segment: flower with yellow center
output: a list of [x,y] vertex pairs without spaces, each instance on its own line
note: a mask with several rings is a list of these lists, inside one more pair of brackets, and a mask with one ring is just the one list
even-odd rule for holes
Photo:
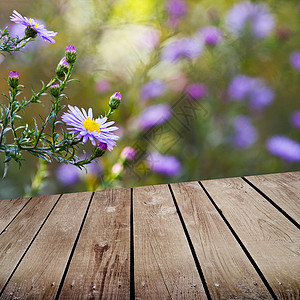
[[87,130],[92,132],[95,131],[100,132],[100,128],[97,122],[93,119],[91,119],[88,117],[85,121],[84,119],[83,125]]
[[[11,21],[17,24],[20,24],[26,27],[27,30],[27,36],[31,37],[35,37],[35,35],[38,35],[48,42],[51,43],[55,43],[55,40],[50,37],[56,36],[57,32],[49,31],[47,30],[43,24],[35,22],[35,20],[31,18],[24,17],[15,10],[14,9],[12,16],[10,16]],[[26,32],[25,30],[25,34],[26,36]],[[28,34],[29,31],[30,34]]]
[[107,118],[106,117],[94,119],[93,116],[92,109],[90,108],[87,113],[83,108],[81,110],[75,106],[74,107],[69,105],[68,108],[69,108],[68,112],[63,114],[62,119],[67,125],[72,126],[72,128],[68,128],[72,134],[77,134],[77,138],[82,138],[83,144],[89,139],[94,146],[96,146],[96,141],[98,141],[107,144],[107,148],[110,152],[116,144],[116,140],[120,138],[111,132],[119,128],[115,126],[110,126],[114,124],[114,121],[107,122]]
[[34,26],[34,28],[36,28],[40,26],[40,25],[35,22],[33,18],[32,20],[30,17],[29,22],[30,24]]

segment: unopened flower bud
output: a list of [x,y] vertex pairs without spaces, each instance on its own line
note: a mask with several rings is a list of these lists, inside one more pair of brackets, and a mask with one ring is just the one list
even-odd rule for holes
[[67,47],[66,45],[65,56],[67,62],[72,64],[73,63],[76,61],[76,57],[77,55],[76,50],[74,46],[75,45],[68,45]]
[[9,74],[8,78],[8,82],[11,88],[13,88],[13,89],[18,87],[19,83],[19,73],[15,71],[11,71]]
[[99,142],[97,147],[94,152],[94,154],[96,157],[100,157],[101,156],[106,152],[107,148],[107,144],[102,142]]
[[37,31],[33,28],[29,26],[27,26],[27,28],[25,30],[25,37],[27,38],[32,37],[30,38],[35,38],[37,35]]
[[58,77],[63,77],[65,73],[69,72],[68,71],[69,66],[68,62],[67,62],[65,57],[63,57],[59,63],[56,69],[56,73]]
[[128,146],[124,148],[121,153],[120,157],[124,160],[130,161],[133,160],[136,154],[136,151],[131,147]]
[[57,82],[56,84],[52,84],[50,87],[50,92],[53,97],[57,98],[60,94],[60,86]]
[[122,97],[121,93],[119,92],[115,92],[110,98],[109,104],[110,108],[114,110],[118,108],[120,104]]

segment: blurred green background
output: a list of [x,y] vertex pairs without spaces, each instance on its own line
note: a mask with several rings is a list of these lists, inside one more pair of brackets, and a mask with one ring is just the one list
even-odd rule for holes
[[[25,16],[44,21],[47,29],[58,32],[53,45],[45,42],[39,38],[22,52],[11,55],[0,56],[0,92],[8,93],[7,79],[9,71],[15,70],[20,73],[20,81],[25,87],[23,96],[30,97],[32,88],[37,91],[41,86],[40,79],[47,83],[54,75],[56,66],[64,54],[66,45],[74,44],[78,56],[73,75],[80,82],[71,82],[65,91],[69,98],[64,103],[92,109],[98,115],[105,113],[110,95],[119,90],[123,96],[121,106],[113,116],[119,129],[117,134],[121,137],[112,153],[106,153],[87,174],[73,169],[63,169],[55,162],[48,166],[48,174],[39,193],[46,194],[143,185],[299,170],[300,162],[300,132],[293,114],[299,110],[300,78],[299,68],[291,62],[291,54],[300,50],[300,22],[299,1],[270,0],[266,1],[252,1],[252,5],[261,4],[268,10],[261,13],[271,16],[273,24],[258,23],[258,28],[271,27],[263,37],[258,37],[250,31],[257,21],[257,15],[248,16],[247,23],[238,34],[233,32],[228,24],[229,11],[242,1],[225,0],[207,1],[195,0],[177,1],[147,0],[78,0],[13,1],[0,0],[0,24],[1,28],[11,23],[9,17],[14,9]],[[7,176],[0,183],[0,199],[20,197],[25,194],[38,167],[38,159],[25,154],[26,159],[20,169],[12,161]],[[151,127],[146,128],[141,125],[146,116],[140,117],[145,109],[158,104],[167,104],[171,111],[171,116]],[[273,93],[271,102],[258,108],[251,106],[252,84],[251,78],[259,79],[260,93],[266,92],[264,88]],[[127,165],[120,175],[113,177],[112,168],[119,159],[121,151],[126,146],[134,147],[137,153],[135,160]],[[50,98],[46,96],[42,99],[44,106],[33,105],[24,116],[24,120],[32,125],[34,116],[45,115],[50,105]],[[240,75],[247,76],[250,90],[240,99],[234,99],[233,80]],[[168,157],[159,163],[171,165],[167,171],[156,169],[146,157],[154,151]],[[213,25],[221,31],[221,41],[207,42],[201,28]],[[276,150],[270,150],[267,145],[270,138],[280,135],[295,141],[293,145],[275,146]],[[245,10],[230,20],[241,24]],[[182,166],[173,171],[174,161],[167,162],[171,155]],[[191,40],[180,39],[199,39],[187,49]],[[61,180],[61,171],[69,180]],[[5,98],[1,95],[0,102],[5,104]],[[0,163],[0,170],[3,174],[3,165]],[[0,161],[5,157],[0,153]],[[103,180],[109,183],[104,186]],[[87,151],[91,150],[87,144]]]

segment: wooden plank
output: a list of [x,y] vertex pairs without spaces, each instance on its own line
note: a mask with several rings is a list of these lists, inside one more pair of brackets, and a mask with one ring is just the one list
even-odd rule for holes
[[212,299],[272,299],[272,297],[240,246],[223,220],[201,187],[198,182],[183,183],[171,184],[172,189],[177,203],[187,228],[201,266]]
[[18,199],[14,199],[0,200],[0,233],[2,233],[2,232],[5,228],[17,214],[24,206],[28,201],[31,198],[16,198]]
[[286,218],[262,196],[240,178],[233,178],[231,179],[213,180],[203,181],[202,183],[234,230],[264,275],[272,289],[279,299],[299,299],[300,291],[300,233],[296,226]]
[[134,252],[134,265],[135,293],[136,299],[206,299],[206,295],[181,223],[176,211],[171,194],[167,185],[154,186],[134,188],[133,193]]
[[130,189],[118,189],[98,192],[95,193],[83,228],[66,277],[62,289],[59,299],[130,299],[130,210],[131,196]]
[[9,277],[10,276],[28,247],[49,213],[58,199],[60,195],[53,195],[51,196],[34,197],[30,201],[14,220],[0,236],[0,291],[2,290]]
[[5,299],[14,297],[16,299],[54,299],[73,246],[79,230],[85,213],[92,194],[90,191],[86,193],[66,194],[62,196],[26,254],[1,295],[0,299]]
[[253,176],[244,177],[248,180],[271,199],[275,203],[291,217],[299,224],[300,222],[300,172],[291,172],[287,173]]

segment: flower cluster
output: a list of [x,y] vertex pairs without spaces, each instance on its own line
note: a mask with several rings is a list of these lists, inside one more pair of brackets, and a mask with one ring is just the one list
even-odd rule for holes
[[[15,71],[11,71],[8,76],[8,84],[10,88],[9,95],[6,97],[9,105],[1,104],[0,111],[0,149],[5,155],[6,171],[9,163],[13,159],[20,165],[23,159],[23,152],[27,152],[44,160],[50,162],[54,159],[58,161],[76,166],[80,168],[91,163],[94,159],[103,155],[107,149],[112,152],[119,137],[112,132],[119,128],[112,126],[115,122],[109,120],[110,115],[119,107],[122,97],[121,93],[117,92],[112,95],[109,101],[109,111],[105,116],[94,119],[91,107],[87,112],[82,107],[81,111],[78,107],[69,105],[69,110],[63,114],[61,119],[65,124],[70,126],[67,131],[63,130],[58,115],[65,107],[62,101],[64,97],[63,91],[70,80],[74,65],[77,57],[77,53],[74,45],[67,45],[65,51],[65,56],[62,57],[56,68],[55,77],[49,81],[48,85],[43,85],[39,92],[33,92],[32,97],[28,101],[25,97],[23,101],[19,101],[20,95],[22,93],[19,73]],[[7,37],[5,45],[2,45],[1,51],[13,52],[22,49],[32,39],[38,36],[50,43],[55,43],[52,37],[56,36],[56,32],[48,31],[43,24],[37,23],[34,19],[21,16],[16,10],[10,18],[15,23],[24,26],[25,34],[23,38],[11,39],[7,30],[3,31]],[[25,110],[31,103],[41,103],[40,98],[48,92],[51,97],[52,106],[46,118],[41,118],[42,124],[39,129],[36,121],[33,129],[27,124],[22,124],[19,113]],[[80,144],[84,144],[89,140],[95,148],[93,154],[80,159],[76,156],[76,151]],[[9,143],[12,139],[13,143]]]

